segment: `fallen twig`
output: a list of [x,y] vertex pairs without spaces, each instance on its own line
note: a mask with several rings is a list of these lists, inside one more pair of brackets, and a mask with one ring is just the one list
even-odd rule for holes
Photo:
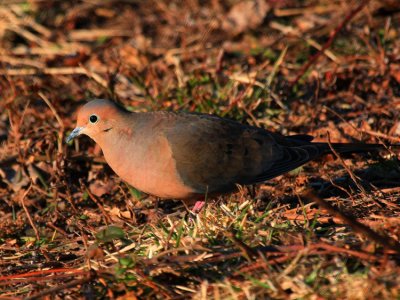
[[385,249],[389,249],[395,251],[396,253],[400,253],[400,244],[396,241],[390,237],[381,235],[375,232],[368,227],[363,224],[359,222],[353,217],[346,214],[336,209],[330,204],[314,194],[312,191],[308,190],[302,197],[311,202],[314,202],[334,216],[343,220],[344,223],[349,225],[354,231],[372,240],[377,243],[381,244]]
[[294,86],[310,67],[312,65],[313,65],[322,54],[325,50],[329,48],[340,31],[353,19],[355,15],[361,11],[368,3],[371,0],[365,0],[347,15],[343,21],[336,28],[332,33],[329,38],[328,40],[316,54],[310,58],[308,62],[301,68],[297,76],[291,83],[292,86]]
[[28,300],[39,299],[47,295],[56,293],[57,292],[73,287],[87,283],[91,281],[96,277],[96,273],[92,270],[87,277],[81,279],[77,279],[70,282],[62,285],[58,285],[54,287],[37,293],[23,299]]

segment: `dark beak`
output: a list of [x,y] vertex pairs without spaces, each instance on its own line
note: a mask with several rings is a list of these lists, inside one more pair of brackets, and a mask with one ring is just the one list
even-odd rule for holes
[[66,143],[68,143],[73,139],[81,134],[81,133],[84,128],[85,127],[76,127],[70,134],[66,139]]

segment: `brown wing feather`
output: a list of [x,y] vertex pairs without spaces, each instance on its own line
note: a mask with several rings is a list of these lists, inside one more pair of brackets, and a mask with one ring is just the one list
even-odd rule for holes
[[227,192],[235,189],[236,184],[250,184],[265,181],[296,168],[319,155],[318,147],[311,146],[310,139],[303,136],[295,136],[286,138],[280,135],[271,133],[263,129],[244,125],[239,123],[214,116],[183,114],[177,115],[173,126],[170,126],[166,133],[167,138],[170,143],[178,172],[184,183],[190,186],[200,193],[211,192],[209,193]]

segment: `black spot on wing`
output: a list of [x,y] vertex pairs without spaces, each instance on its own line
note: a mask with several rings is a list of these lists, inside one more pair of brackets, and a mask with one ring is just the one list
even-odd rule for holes
[[232,155],[233,153],[234,145],[232,144],[226,144],[226,148],[225,153],[228,155]]
[[264,142],[263,141],[262,139],[258,138],[252,138],[259,144],[257,145],[262,146]]
[[300,134],[296,135],[292,135],[285,137],[289,139],[294,139],[300,141],[311,142],[314,138],[313,136],[304,134]]

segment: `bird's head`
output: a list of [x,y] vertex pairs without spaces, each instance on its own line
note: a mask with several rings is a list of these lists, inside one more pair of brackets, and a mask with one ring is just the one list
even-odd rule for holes
[[66,139],[66,143],[70,141],[74,138],[82,134],[84,134],[88,136],[97,142],[101,141],[107,133],[109,133],[116,127],[118,120],[126,111],[118,106],[114,103],[108,100],[97,99],[89,102],[80,108],[78,112],[77,119],[77,126],[70,134]]

